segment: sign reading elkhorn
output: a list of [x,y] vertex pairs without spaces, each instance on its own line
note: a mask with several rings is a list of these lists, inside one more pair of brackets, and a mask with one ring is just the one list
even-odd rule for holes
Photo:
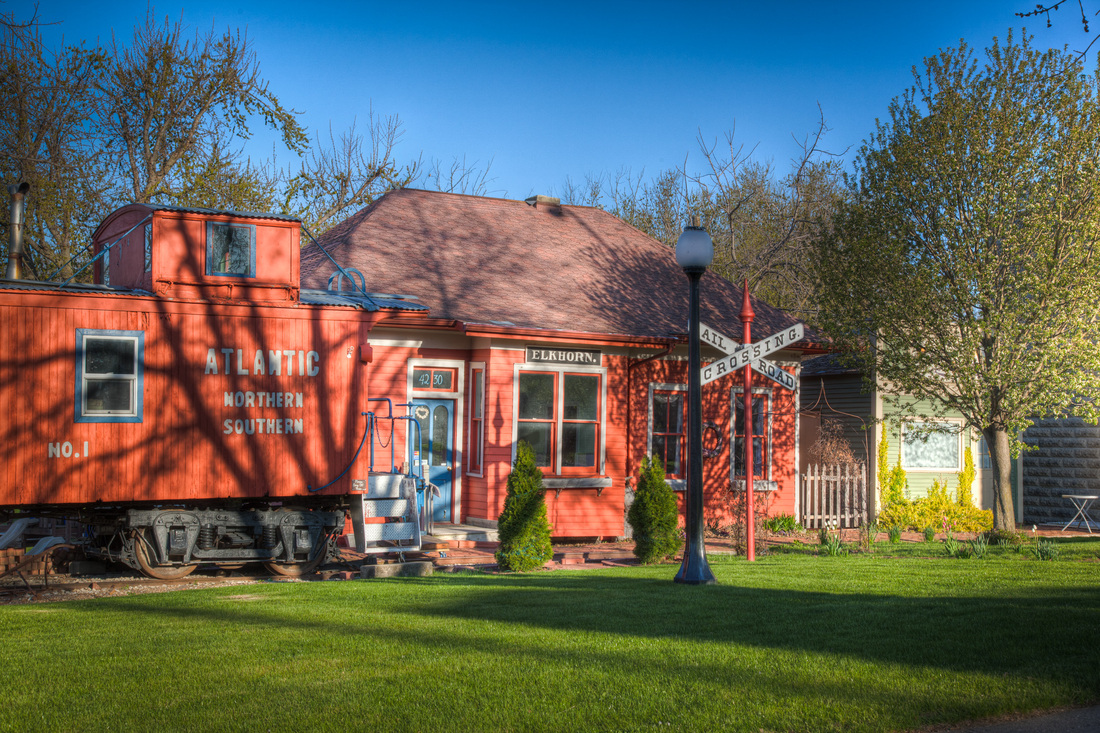
[[700,339],[729,355],[703,367],[700,371],[702,385],[733,373],[746,365],[786,388],[794,390],[797,383],[793,375],[763,357],[792,345],[804,337],[804,324],[798,323],[789,328],[748,345],[741,344],[705,324],[701,324]]
[[526,350],[526,362],[531,363],[549,363],[594,366],[600,366],[602,353],[598,350],[560,349],[528,346]]

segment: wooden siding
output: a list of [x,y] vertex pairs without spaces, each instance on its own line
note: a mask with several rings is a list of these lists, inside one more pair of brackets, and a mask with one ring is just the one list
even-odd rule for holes
[[[217,298],[256,301],[291,301],[299,288],[300,266],[300,226],[297,222],[228,215],[151,209],[136,203],[116,211],[100,226],[95,235],[94,246],[97,253],[147,216],[151,216],[153,243],[150,274],[144,271],[144,226],[140,226],[113,247],[109,257],[109,282],[113,287],[138,288],[175,297],[196,299]],[[248,224],[255,228],[254,276],[250,277],[207,275],[207,222]],[[103,282],[101,261],[95,265],[96,281]]]
[[[630,370],[637,359],[621,354],[603,354],[602,364],[606,372],[606,418],[603,426],[604,472],[594,471],[587,477],[611,484],[600,489],[582,484],[560,490],[550,487],[545,497],[555,537],[615,537],[623,535],[627,479],[636,475],[638,463],[647,448],[649,382],[679,383],[686,382],[686,361],[673,359],[652,361]],[[464,359],[467,381],[471,363],[485,364],[485,396],[483,469],[480,475],[462,475],[461,506],[456,508],[460,517],[495,522],[504,506],[507,479],[513,458],[515,381],[516,366],[526,362],[525,342],[517,342],[513,349],[502,340],[493,348],[480,347],[467,350],[377,346],[371,376],[371,396],[389,396],[397,403],[407,401],[407,365],[410,358]],[[704,493],[708,518],[730,522],[729,503],[730,442],[729,437],[731,389],[736,386],[732,378],[709,385],[705,391],[704,419],[717,422],[724,435],[723,453],[704,462]],[[777,387],[772,390],[772,477],[780,489],[769,497],[772,512],[794,512],[795,505],[794,394]],[[469,431],[469,394],[462,413],[457,417]],[[404,441],[403,427],[398,427],[397,440]],[[546,479],[558,478],[548,472]]]
[[[841,375],[807,376],[802,378],[800,385],[802,410],[820,416],[821,420],[836,420],[842,425],[844,438],[856,459],[873,466],[876,453],[874,408],[873,395],[865,391],[862,376],[845,374]],[[802,439],[801,463],[805,466],[819,461],[811,455],[811,448],[817,437],[805,434]]]
[[[368,367],[357,360],[357,346],[365,342],[371,321],[360,310],[247,305],[212,308],[209,304],[170,302],[155,298],[38,293],[0,290],[0,337],[10,355],[0,361],[0,402],[6,415],[0,432],[10,477],[0,490],[0,505],[120,502],[262,496],[300,496],[334,478],[349,461],[363,434]],[[74,422],[77,328],[144,333],[143,417],[141,422]],[[292,394],[293,407],[269,405],[267,395]],[[324,493],[346,493],[350,487],[350,474]],[[278,376],[267,365],[271,351],[278,350],[281,362]],[[314,376],[299,373],[308,356],[316,369]],[[264,373],[256,373],[256,352],[263,352]],[[269,435],[269,427],[283,428]]]
[[[722,451],[716,456],[704,458],[703,475],[704,513],[707,520],[727,523],[735,520],[730,511],[730,491],[732,450],[731,407],[734,394],[740,399],[741,378],[739,374],[715,381],[703,387],[703,420],[716,423],[723,438]],[[794,513],[796,506],[797,474],[795,442],[796,394],[754,374],[753,389],[764,387],[771,392],[771,479],[777,483],[778,489],[767,498],[770,513]],[[634,370],[630,378],[630,421],[634,428],[630,438],[629,475],[635,475],[641,460],[648,450],[649,384],[687,384],[687,360],[675,357],[659,359],[642,364]]]

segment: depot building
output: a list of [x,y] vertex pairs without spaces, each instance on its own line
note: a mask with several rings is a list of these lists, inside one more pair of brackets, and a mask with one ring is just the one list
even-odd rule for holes
[[[434,501],[434,521],[494,527],[506,497],[506,483],[519,441],[529,442],[543,471],[549,517],[554,537],[621,537],[639,463],[647,453],[663,459],[671,485],[682,493],[686,466],[688,282],[671,249],[599,208],[565,205],[544,195],[517,201],[406,189],[391,192],[302,248],[302,288],[360,287],[380,297],[403,298],[428,310],[394,310],[375,323],[369,333],[371,410],[406,410],[419,423],[419,437],[409,421],[394,422],[389,440],[395,441],[397,467],[420,466],[442,494]],[[731,504],[744,485],[744,441],[751,436],[757,489],[765,491],[769,513],[797,513],[799,366],[804,353],[821,353],[812,339],[803,338],[772,353],[769,359],[787,373],[777,380],[754,374],[751,420],[743,417],[741,369],[703,386],[705,516],[728,522]],[[708,272],[701,280],[701,321],[718,335],[741,337],[742,289]],[[790,330],[796,323],[790,315],[753,299],[753,341]],[[703,344],[704,365],[726,356],[712,342]]]

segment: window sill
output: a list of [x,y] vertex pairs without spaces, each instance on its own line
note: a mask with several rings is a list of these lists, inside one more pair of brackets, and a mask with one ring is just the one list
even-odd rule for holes
[[597,496],[602,495],[602,491],[612,485],[612,479],[608,477],[572,477],[568,478],[543,478],[543,487],[547,489],[552,489],[556,491],[556,496],[560,496],[562,489],[588,489],[593,488],[597,489]]
[[[770,480],[753,480],[753,492],[778,491],[778,482]],[[740,492],[745,490],[745,480],[733,480],[730,487],[731,491],[736,491]]]

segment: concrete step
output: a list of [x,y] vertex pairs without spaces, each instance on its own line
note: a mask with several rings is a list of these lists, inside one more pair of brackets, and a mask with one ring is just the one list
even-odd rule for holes
[[498,531],[494,529],[469,525],[451,524],[434,524],[432,532],[428,537],[450,543],[459,542],[497,542],[499,538]]

